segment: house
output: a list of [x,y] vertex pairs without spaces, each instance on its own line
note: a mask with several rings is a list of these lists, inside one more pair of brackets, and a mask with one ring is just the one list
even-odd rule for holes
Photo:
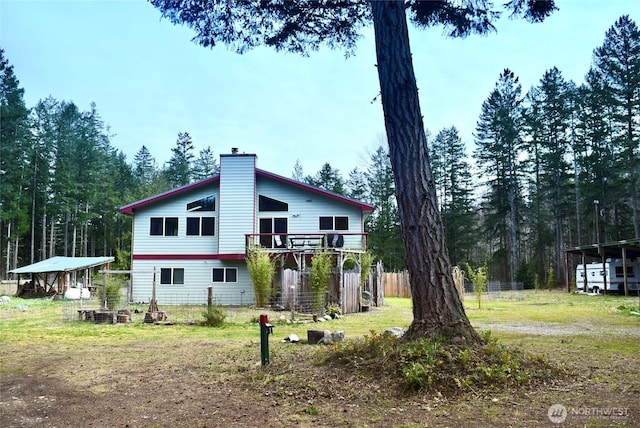
[[150,300],[155,281],[157,302],[167,304],[207,303],[207,289],[212,286],[215,302],[224,305],[246,305],[255,302],[252,283],[245,262],[245,256],[250,246],[257,245],[279,261],[274,289],[280,295],[285,267],[302,272],[314,253],[323,248],[335,255],[340,271],[345,260],[350,257],[355,259],[366,251],[367,245],[364,223],[367,216],[374,210],[373,206],[256,168],[257,155],[253,154],[241,154],[234,148],[231,154],[221,154],[220,159],[220,174],[122,207],[119,212],[133,216],[131,297],[134,302],[146,302]]

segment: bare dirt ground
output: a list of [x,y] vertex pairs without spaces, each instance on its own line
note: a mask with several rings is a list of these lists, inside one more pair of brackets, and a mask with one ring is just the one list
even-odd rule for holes
[[[166,343],[126,341],[108,345],[52,345],[35,343],[24,349],[0,349],[3,376],[0,380],[0,426],[5,427],[372,427],[433,426],[441,427],[640,426],[640,358],[618,356],[609,360],[581,361],[586,351],[561,344],[547,356],[552,360],[575,368],[575,376],[524,389],[472,393],[447,398],[423,394],[405,394],[398,386],[396,379],[381,377],[376,374],[357,375],[315,363],[316,346],[271,342],[271,365],[262,368],[259,363],[259,344],[199,340],[184,340],[167,348]],[[552,404],[562,404],[567,412],[563,423],[555,424],[547,415]]]

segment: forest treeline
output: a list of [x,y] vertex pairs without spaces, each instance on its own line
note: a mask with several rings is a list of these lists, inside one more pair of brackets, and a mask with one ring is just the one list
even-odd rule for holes
[[[481,107],[474,134],[475,149],[469,152],[454,125],[428,136],[434,183],[437,188],[449,254],[453,264],[488,265],[491,279],[533,287],[536,281],[563,280],[565,247],[640,237],[639,201],[640,151],[640,34],[634,20],[622,15],[606,33],[602,45],[594,49],[591,66],[580,85],[563,77],[562,71],[552,66],[531,89],[523,89],[515,72],[505,68]],[[217,157],[209,146],[197,153],[189,132],[178,132],[170,160],[160,167],[147,147],[142,145],[130,163],[122,152],[111,145],[109,129],[93,104],[84,112],[71,101],[62,101],[49,97],[27,108],[23,91],[8,59],[0,48],[0,275],[6,279],[8,270],[56,255],[76,256],[115,255],[119,267],[128,267],[131,241],[131,219],[118,213],[120,206],[218,173]],[[292,170],[294,179],[373,204],[377,208],[366,224],[371,252],[390,270],[404,270],[404,253],[391,167],[386,146],[380,145],[365,164],[356,166],[345,176],[327,162],[316,174],[305,175],[299,159]]]

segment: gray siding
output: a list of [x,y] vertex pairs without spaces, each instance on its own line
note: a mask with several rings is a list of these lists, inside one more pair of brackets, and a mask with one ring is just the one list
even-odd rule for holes
[[255,163],[256,159],[255,155],[221,155],[220,176],[219,243],[219,254],[245,254],[245,234],[255,233]]
[[[153,281],[153,271],[156,270],[156,298],[159,304],[165,305],[196,304],[207,304],[208,287],[213,286],[214,303],[224,305],[254,304],[255,300],[252,283],[245,265],[243,261],[234,261],[228,262],[216,260],[178,260],[174,261],[162,260],[139,260],[134,263],[136,272],[132,276],[132,301],[137,302],[149,302],[152,295]],[[177,285],[171,284],[160,284],[160,272],[161,268],[184,268],[184,284]],[[225,268],[237,268],[237,282],[231,283],[212,282],[212,274],[213,268]]]
[[[133,220],[133,254],[218,254],[218,211],[211,212],[203,211],[188,212],[186,208],[188,203],[213,194],[217,196],[218,192],[217,186],[207,189],[198,189],[185,195],[180,195],[159,204],[136,211]],[[215,236],[186,236],[186,217],[202,217],[211,216],[215,217]],[[150,222],[152,217],[178,217],[178,236],[150,236]]]
[[[319,216],[349,216],[349,230],[339,232],[363,233],[363,222],[361,210],[357,207],[343,203],[329,197],[318,194],[312,194],[296,187],[288,186],[274,180],[259,176],[256,185],[256,201],[259,194],[288,203],[288,212],[258,212],[258,218],[277,217],[287,217],[289,234],[328,233],[319,229]],[[360,248],[361,236],[345,237],[345,248],[351,247]]]

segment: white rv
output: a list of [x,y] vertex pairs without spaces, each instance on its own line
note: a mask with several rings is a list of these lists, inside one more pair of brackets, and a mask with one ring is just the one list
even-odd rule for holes
[[[586,283],[588,292],[600,293],[604,291],[624,293],[624,268],[622,260],[618,259],[607,259],[605,263],[599,262],[595,262],[585,265],[579,264],[576,268],[576,286],[579,291],[584,291],[584,275],[586,271]],[[629,292],[637,293],[640,288],[640,260],[627,260],[626,266],[627,286]],[[605,273],[606,275],[606,288],[605,285]]]

